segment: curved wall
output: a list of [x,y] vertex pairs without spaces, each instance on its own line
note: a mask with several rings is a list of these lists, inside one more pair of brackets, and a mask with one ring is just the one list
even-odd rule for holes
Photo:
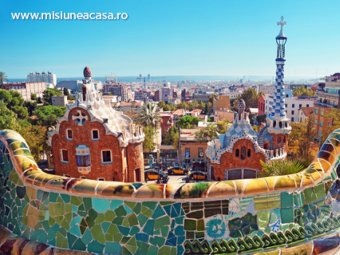
[[[17,236],[58,248],[83,251],[102,254],[196,254],[248,252],[261,251],[278,247],[295,246],[309,240],[316,239],[323,235],[336,234],[340,226],[339,180],[336,171],[340,161],[340,130],[334,131],[321,148],[317,158],[308,168],[297,174],[275,177],[230,181],[191,183],[178,185],[108,182],[99,182],[91,180],[62,177],[43,173],[34,162],[27,145],[21,136],[13,131],[4,130],[0,132],[0,224]],[[308,253],[319,246],[316,240],[302,245],[302,249]],[[332,249],[339,244],[339,237],[334,237]]]

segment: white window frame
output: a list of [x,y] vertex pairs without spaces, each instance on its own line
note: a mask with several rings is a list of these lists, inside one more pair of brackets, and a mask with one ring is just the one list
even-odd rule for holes
[[[99,129],[91,129],[91,136],[92,140],[97,141],[100,139]],[[97,131],[98,133],[98,137],[96,140],[93,136],[93,131]]]
[[[69,163],[69,159],[67,160],[68,161],[64,160],[63,155],[63,151],[66,151],[68,155],[68,150],[64,149],[61,149],[60,152],[61,158],[61,162],[64,163]],[[67,156],[69,157],[69,155]]]
[[[67,140],[73,140],[73,130],[69,128],[67,128],[66,131],[66,136]],[[71,139],[68,135],[68,132],[71,131],[72,132],[72,136]]]
[[[103,149],[105,150],[101,150],[101,163],[104,164],[111,164],[113,162],[112,157],[113,153],[112,155],[112,150],[108,149]],[[112,161],[104,162],[103,157],[103,152],[105,151],[109,151],[110,152],[110,156],[111,160]]]

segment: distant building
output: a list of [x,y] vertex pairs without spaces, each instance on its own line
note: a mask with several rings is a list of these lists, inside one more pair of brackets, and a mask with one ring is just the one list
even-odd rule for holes
[[168,82],[169,83],[164,83],[160,91],[159,97],[160,95],[160,100],[158,101],[162,101],[166,103],[173,103],[174,99],[174,89],[172,88],[170,83]]
[[79,87],[81,87],[82,83],[82,81],[80,80],[63,80],[58,82],[56,87],[62,89],[62,88],[66,88],[70,90],[71,90],[72,94],[73,93],[77,92]]
[[70,105],[64,116],[59,119],[55,130],[49,132],[49,143],[51,147],[52,157],[51,162],[56,174],[78,178],[82,178],[111,181],[136,182],[144,181],[144,170],[143,147],[144,134],[141,128],[134,125],[132,120],[127,116],[121,112],[117,111],[105,104],[92,82],[90,69],[87,66],[84,70],[84,78],[81,90],[79,91],[76,104]]
[[[291,122],[299,122],[299,109],[303,107],[313,107],[316,98],[314,97],[302,96],[297,97],[289,96],[289,94],[285,94],[285,104],[286,112],[287,116]],[[264,106],[266,115],[270,114],[273,110],[274,95],[268,95],[268,93],[265,97]],[[263,98],[260,97],[259,100],[262,104],[261,106],[263,110]],[[287,90],[285,91],[289,91],[291,90]],[[259,111],[260,113],[260,108]]]
[[258,101],[258,115],[264,115],[266,111],[265,107],[266,99],[266,98],[263,94],[259,96]]
[[304,122],[308,120],[309,118],[313,116],[314,112],[314,107],[303,107],[297,112],[299,112],[298,121],[300,122]]
[[267,94],[273,94],[274,92],[274,85],[259,85],[258,88],[258,93]]
[[210,98],[211,95],[212,97],[213,93],[206,93],[200,92],[198,93],[193,93],[192,100],[197,101],[208,102]]
[[131,88],[128,86],[124,84],[114,83],[111,82],[109,83],[104,84],[103,89],[103,93],[107,95],[113,95],[118,97],[119,101],[128,101],[133,99],[132,96]]
[[160,113],[161,121],[160,119],[161,132],[163,135],[167,134],[170,128],[174,127],[174,123],[173,114],[170,112],[162,112]]
[[68,103],[67,96],[52,96],[52,105],[57,106],[66,106]]
[[226,120],[232,122],[234,118],[234,113],[230,108],[230,97],[226,95],[219,95],[213,102],[214,121],[224,121]]
[[150,90],[139,89],[134,92],[134,100],[137,101],[150,101],[151,98],[152,100],[152,95]]
[[333,125],[333,118],[329,116],[329,112],[333,109],[332,108],[321,106],[315,106],[314,108],[314,112],[313,116],[314,120],[314,125],[318,139],[321,140],[327,129]]
[[38,97],[43,97],[43,93],[49,86],[49,84],[45,82],[19,82],[17,83],[4,83],[2,87],[3,89],[10,90],[14,90],[21,94],[24,100],[26,101],[30,101],[31,99],[32,94],[34,94]]
[[35,82],[33,83],[40,82],[45,82],[53,85],[54,86],[58,85],[57,84],[57,79],[56,74],[49,72],[41,72],[43,73],[36,72],[32,72],[27,75],[27,82]]
[[207,144],[208,142],[207,140],[203,140],[196,138],[196,134],[200,129],[196,128],[198,129],[182,129],[180,130],[178,154],[179,156],[179,163],[192,164],[197,161],[206,161],[206,157],[205,152],[207,148]]
[[218,98],[213,101],[213,110],[216,111],[225,111],[230,110],[230,100],[229,96],[225,95],[219,95],[216,97]]
[[300,122],[299,115],[299,110],[305,107],[313,107],[314,105],[315,97],[309,97],[301,96],[299,97],[292,97],[286,98],[286,110],[287,116],[290,120],[292,122]]

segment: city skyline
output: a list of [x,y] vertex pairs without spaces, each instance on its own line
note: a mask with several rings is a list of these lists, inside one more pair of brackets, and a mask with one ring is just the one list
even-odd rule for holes
[[[0,71],[5,71],[9,79],[24,78],[30,72],[51,71],[61,77],[77,77],[79,69],[85,65],[90,66],[99,77],[114,74],[119,77],[126,76],[136,76],[141,73],[145,76],[149,73],[154,76],[187,75],[236,76],[252,75],[259,76],[274,76],[276,47],[275,38],[280,30],[276,23],[283,15],[288,23],[284,30],[288,38],[286,77],[320,77],[340,71],[340,64],[336,62],[340,57],[340,46],[334,43],[340,40],[340,35],[334,32],[340,24],[336,11],[340,5],[338,1],[285,1],[281,3],[264,1],[185,1],[165,1],[161,2],[141,1],[66,1],[50,2],[44,5],[39,1],[17,1],[15,4],[7,0],[1,3],[0,19],[3,29],[2,47],[6,50],[2,54],[2,60],[0,64]],[[53,12],[51,11],[80,12],[126,12],[129,16],[128,20],[110,21],[20,21],[11,20],[11,12]]]

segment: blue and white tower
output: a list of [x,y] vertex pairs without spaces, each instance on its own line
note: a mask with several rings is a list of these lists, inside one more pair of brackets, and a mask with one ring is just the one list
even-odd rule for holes
[[276,67],[277,65],[276,74],[276,82],[274,92],[273,106],[273,110],[270,114],[267,119],[268,128],[268,132],[272,134],[283,135],[287,135],[291,132],[291,127],[289,123],[289,120],[286,115],[285,104],[285,98],[284,75],[285,53],[285,46],[287,39],[283,32],[283,26],[287,24],[282,16],[281,19],[277,24],[277,25],[281,26],[279,35],[276,38],[277,48]]

